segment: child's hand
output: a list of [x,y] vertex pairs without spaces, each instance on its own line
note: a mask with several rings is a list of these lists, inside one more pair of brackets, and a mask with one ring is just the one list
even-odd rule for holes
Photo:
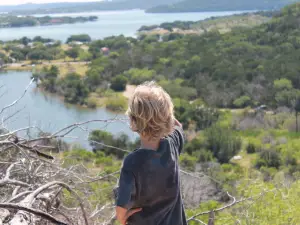
[[141,208],[140,208],[128,210],[124,208],[120,207],[116,207],[116,215],[118,220],[122,225],[126,225],[127,223],[128,218],[136,213],[141,211],[143,209]]

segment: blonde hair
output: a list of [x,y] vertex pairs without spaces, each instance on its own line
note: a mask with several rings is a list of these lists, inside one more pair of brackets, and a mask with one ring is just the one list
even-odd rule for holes
[[129,106],[126,114],[130,117],[132,125],[132,129],[137,132],[152,139],[161,138],[166,136],[172,132],[174,125],[174,118],[173,109],[174,107],[171,98],[167,92],[166,92],[159,86],[153,81],[151,82],[146,82],[139,86],[135,89],[134,93],[129,102]]

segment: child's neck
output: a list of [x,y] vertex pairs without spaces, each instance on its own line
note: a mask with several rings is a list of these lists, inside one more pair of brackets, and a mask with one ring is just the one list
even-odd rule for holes
[[159,147],[160,143],[160,139],[150,139],[150,141],[148,137],[141,137],[143,136],[140,137],[141,141],[141,148],[146,149],[154,150],[156,151]]

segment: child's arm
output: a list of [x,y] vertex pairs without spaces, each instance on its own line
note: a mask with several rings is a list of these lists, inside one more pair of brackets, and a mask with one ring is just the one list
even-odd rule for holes
[[173,141],[176,146],[177,146],[178,152],[180,154],[181,154],[185,140],[182,124],[176,119],[175,118],[174,125],[175,125],[173,133],[168,136],[173,140]]
[[127,157],[124,161],[119,182],[119,186],[117,190],[116,191],[116,215],[119,222],[123,225],[125,225],[129,217],[133,215],[133,214],[142,210],[143,209],[137,208],[139,209],[131,209],[133,204],[132,199],[132,197],[135,193],[135,180],[133,172],[130,169],[130,162],[129,164],[128,159]]

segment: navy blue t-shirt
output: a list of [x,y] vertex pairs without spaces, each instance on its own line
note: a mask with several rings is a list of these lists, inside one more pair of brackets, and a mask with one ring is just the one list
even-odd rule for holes
[[185,225],[187,224],[181,196],[179,174],[178,159],[183,147],[184,141],[184,135],[181,128],[176,127],[172,134],[161,140],[159,147],[156,151],[145,149],[137,149],[126,157],[124,161],[119,182],[119,186],[117,190],[116,205],[127,209],[142,208],[142,211],[135,214],[128,219],[128,225]]

